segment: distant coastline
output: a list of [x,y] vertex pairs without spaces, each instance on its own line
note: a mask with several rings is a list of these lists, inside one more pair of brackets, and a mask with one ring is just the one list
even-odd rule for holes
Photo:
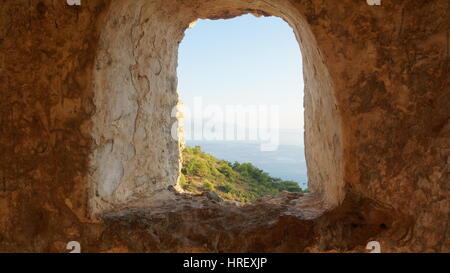
[[260,147],[258,142],[240,141],[196,141],[188,140],[185,145],[192,146],[200,146],[206,152],[220,159],[232,162],[236,161],[243,162],[248,162],[263,170],[274,177],[297,182],[303,188],[307,188],[307,170],[304,152],[304,148],[298,145],[290,145],[280,144],[276,151],[266,152],[260,151]]

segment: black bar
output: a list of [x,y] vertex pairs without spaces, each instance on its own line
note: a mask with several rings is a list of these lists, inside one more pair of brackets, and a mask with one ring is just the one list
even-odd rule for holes
[[[404,272],[408,270],[416,270],[424,265],[428,270],[441,269],[437,272],[444,272],[448,270],[447,261],[450,257],[450,254],[369,254],[365,253],[357,254],[336,254],[331,254],[0,254],[0,261],[3,267],[10,263],[16,271],[21,267],[28,268],[31,264],[34,269],[38,267],[60,269],[62,273],[65,269],[76,270],[80,272],[92,272],[97,269],[99,273],[108,270],[114,270],[114,272],[142,272],[146,273],[159,272],[278,272],[282,273],[289,272],[298,272],[313,273],[325,270],[333,270],[333,272],[348,271],[364,272],[368,271],[377,272],[387,272],[398,266]],[[216,261],[213,269],[213,262],[206,261]]]

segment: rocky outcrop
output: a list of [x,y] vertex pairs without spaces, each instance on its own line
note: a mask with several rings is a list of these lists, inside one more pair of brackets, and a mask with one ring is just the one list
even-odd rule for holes
[[239,207],[229,202],[218,202],[206,197],[177,194],[148,208],[147,201],[126,208],[122,208],[104,215],[104,221],[110,228],[104,234],[106,241],[119,241],[123,243],[123,251],[139,252],[144,251],[153,252],[307,252],[347,251],[358,252],[366,252],[365,245],[374,238],[392,237],[392,230],[396,230],[397,236],[405,236],[409,222],[398,218],[401,215],[370,200],[346,201],[338,208],[327,212],[318,204],[316,196],[285,192],[275,197],[265,197],[249,205]]
[[[414,251],[437,252],[450,251],[449,227],[450,133],[450,88],[448,75],[450,63],[450,4],[447,0],[383,1],[381,6],[368,6],[366,1],[252,0],[164,0],[83,0],[81,6],[69,6],[63,1],[4,0],[0,5],[0,93],[0,252],[30,251],[64,252],[67,241],[79,240],[83,251],[207,251],[242,252],[362,251],[369,240],[379,240],[383,251]],[[170,135],[176,116],[171,114],[178,101],[176,90],[177,50],[185,29],[198,18],[225,19],[247,13],[280,16],[293,27],[304,56],[306,141],[308,169],[313,193],[305,196],[286,194],[241,207],[226,203],[220,204],[205,197],[180,194],[170,190],[177,183],[181,144]]]

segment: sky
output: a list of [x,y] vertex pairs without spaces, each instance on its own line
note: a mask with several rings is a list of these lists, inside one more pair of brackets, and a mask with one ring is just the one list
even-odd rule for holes
[[278,106],[279,112],[279,126],[281,130],[292,130],[296,131],[303,127],[303,78],[301,53],[292,28],[282,19],[275,17],[262,17],[258,18],[251,15],[246,15],[226,20],[199,20],[193,28],[186,30],[185,36],[180,45],[178,60],[178,91],[181,101],[189,108],[194,107],[194,98],[201,98],[203,105],[213,104],[222,107],[229,105],[251,105]]

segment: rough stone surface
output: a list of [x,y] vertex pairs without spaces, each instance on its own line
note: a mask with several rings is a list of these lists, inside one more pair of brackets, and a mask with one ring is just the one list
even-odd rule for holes
[[[437,252],[449,251],[450,188],[450,4],[447,0],[382,1],[382,6],[368,6],[364,0],[272,0],[184,0],[98,0],[82,1],[81,7],[69,7],[62,1],[3,0],[0,4],[0,252],[65,252],[66,243],[75,239],[81,243],[83,251],[214,252],[247,252],[362,251],[369,240],[380,240],[384,252],[414,251]],[[306,137],[308,171],[314,193],[302,196],[285,193],[278,197],[262,199],[251,205],[240,207],[224,202],[220,204],[206,197],[174,193],[167,189],[176,184],[180,164],[179,153],[180,143],[172,139],[171,130],[178,117],[170,114],[177,103],[176,84],[177,50],[185,29],[197,18],[225,19],[246,13],[280,16],[292,26],[301,46],[304,59]]]
[[[171,115],[173,107],[177,105],[176,72],[178,46],[184,35],[184,31],[198,18],[229,18],[250,12],[262,14],[271,14],[282,17],[292,26],[297,37],[301,37],[300,42],[305,59],[306,103],[306,141],[310,186],[330,207],[338,204],[344,199],[340,112],[336,109],[337,102],[330,76],[310,28],[304,18],[294,6],[287,1],[278,1],[276,7],[264,1],[185,1],[176,5],[169,5],[163,1],[130,0],[117,2],[111,6],[100,34],[95,70],[94,103],[97,110],[92,120],[94,125],[93,134],[96,147],[91,165],[94,172],[90,184],[94,186],[92,202],[94,213],[98,213],[140,198],[148,197],[177,183],[179,168],[178,142],[174,140],[169,130],[176,121],[175,116]],[[146,182],[136,183],[144,174]]]

